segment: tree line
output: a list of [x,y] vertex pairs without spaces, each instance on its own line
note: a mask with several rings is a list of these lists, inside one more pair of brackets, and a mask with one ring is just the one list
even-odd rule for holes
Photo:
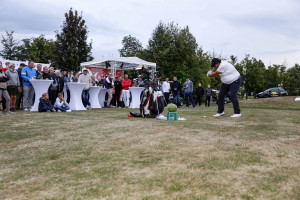
[[219,78],[213,79],[207,77],[206,75],[211,66],[210,62],[213,57],[218,57],[223,60],[227,60],[235,66],[242,76],[242,80],[241,95],[253,95],[272,87],[282,87],[287,90],[290,95],[300,95],[300,65],[296,64],[288,70],[285,64],[279,65],[271,65],[266,67],[263,61],[247,55],[239,62],[236,56],[232,55],[228,58],[223,58],[217,55],[213,52],[204,51],[202,47],[198,45],[197,41],[190,31],[188,26],[182,28],[173,22],[167,24],[160,22],[155,29],[154,29],[145,49],[137,38],[130,35],[123,38],[122,43],[122,47],[119,51],[121,56],[125,57],[136,56],[146,60],[154,62],[161,68],[160,72],[163,78],[175,76],[182,82],[184,82],[186,76],[190,76],[194,84],[202,83],[203,87],[209,84],[214,88],[219,90],[221,83]]
[[65,20],[63,23],[61,31],[55,31],[56,40],[46,39],[44,35],[41,35],[37,37],[28,38],[18,41],[14,39],[14,31],[6,31],[6,36],[2,35],[1,41],[3,48],[0,52],[0,56],[9,60],[17,60],[21,61],[32,60],[39,63],[49,63],[56,68],[63,70],[79,71],[80,67],[80,63],[93,60],[91,51],[92,47],[92,42],[87,42],[88,34],[86,23],[81,14],[71,8],[65,15]]
[[[188,26],[182,28],[173,22],[167,24],[160,22],[154,29],[145,49],[137,38],[130,35],[123,38],[122,43],[122,48],[119,50],[120,56],[125,57],[135,56],[148,61],[155,62],[160,68],[160,73],[163,77],[168,77],[177,76],[178,80],[184,82],[186,76],[190,76],[194,83],[197,84],[201,82],[203,86],[209,84],[216,89],[220,88],[221,83],[219,78],[213,79],[206,77],[207,72],[210,68],[210,62],[213,57],[217,57],[227,60],[233,64],[241,74],[243,80],[240,94],[253,95],[268,88],[281,86],[288,91],[290,95],[300,95],[300,65],[296,64],[288,70],[285,64],[279,65],[271,65],[267,67],[262,61],[247,54],[239,63],[236,56],[233,55],[228,58],[223,58],[213,52],[204,51],[202,47],[198,45],[196,39],[190,31]],[[92,53],[92,41],[87,42],[88,32],[86,22],[78,11],[71,8],[65,15],[65,20],[63,23],[61,31],[55,31],[56,40],[46,39],[44,35],[36,37],[23,39],[19,42],[13,38],[14,31],[7,31],[5,36],[2,35],[1,41],[3,48],[0,52],[0,56],[9,60],[31,60],[42,63],[49,63],[56,68],[63,70],[80,71],[80,63],[93,60]]]

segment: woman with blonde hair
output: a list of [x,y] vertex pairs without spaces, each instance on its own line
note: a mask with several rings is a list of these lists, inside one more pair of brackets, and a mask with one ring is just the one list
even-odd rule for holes
[[19,85],[20,87],[20,81],[18,73],[15,69],[15,65],[12,63],[10,63],[8,67],[9,67],[5,73],[9,78],[9,79],[7,82],[7,90],[10,96],[10,110],[15,112],[16,111],[15,106],[16,108],[16,102],[18,91]]

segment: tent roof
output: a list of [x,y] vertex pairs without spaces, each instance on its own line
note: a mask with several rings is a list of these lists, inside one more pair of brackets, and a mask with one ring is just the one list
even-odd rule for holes
[[[106,68],[106,62],[110,62],[108,63],[112,66],[115,65],[116,69],[129,70],[137,69],[141,69],[142,67],[149,68],[156,68],[156,63],[149,62],[141,59],[137,57],[115,57],[117,58],[112,58],[104,59],[96,61],[86,62],[80,64],[82,68],[83,67],[89,67]],[[122,69],[120,66],[123,64]]]

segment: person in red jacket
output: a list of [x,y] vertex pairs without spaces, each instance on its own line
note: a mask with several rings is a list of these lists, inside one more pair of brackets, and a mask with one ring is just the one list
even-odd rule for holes
[[131,80],[129,79],[128,78],[128,74],[125,74],[125,78],[122,81],[122,88],[123,86],[122,94],[122,98],[124,102],[126,107],[129,107],[129,103],[130,93],[129,88],[132,84]]

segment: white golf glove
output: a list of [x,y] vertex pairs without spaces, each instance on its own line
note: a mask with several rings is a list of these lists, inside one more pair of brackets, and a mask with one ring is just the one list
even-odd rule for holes
[[207,77],[209,77],[211,73],[211,70],[207,72]]

